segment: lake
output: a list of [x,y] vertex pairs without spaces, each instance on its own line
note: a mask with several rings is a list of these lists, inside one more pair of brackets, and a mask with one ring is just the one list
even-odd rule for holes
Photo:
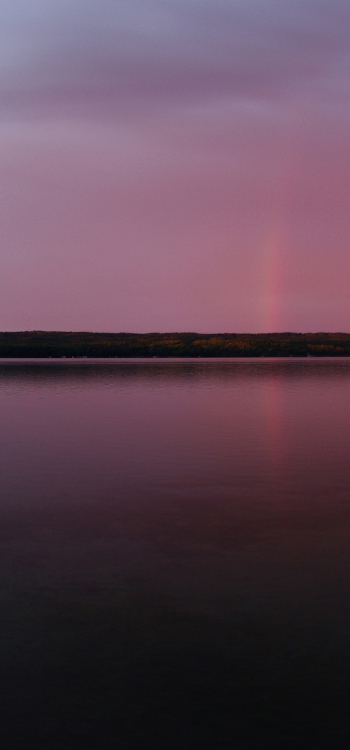
[[0,548],[1,712],[2,747],[6,750],[140,750],[346,750],[350,738],[350,359],[262,359],[218,360],[1,360],[0,366],[1,452]]

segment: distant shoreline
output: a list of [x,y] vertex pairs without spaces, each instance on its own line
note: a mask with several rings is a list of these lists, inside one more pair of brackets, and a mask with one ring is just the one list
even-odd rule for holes
[[245,334],[235,333],[228,334],[170,333],[149,333],[145,334],[123,333],[104,333],[26,331],[22,332],[0,332],[0,359],[19,358],[190,358],[291,357],[350,357],[350,333],[296,333],[292,332],[280,333]]

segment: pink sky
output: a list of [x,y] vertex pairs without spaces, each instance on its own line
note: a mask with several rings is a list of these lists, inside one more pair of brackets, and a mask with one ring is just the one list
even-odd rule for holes
[[350,5],[340,0],[98,0],[11,0],[0,7],[1,90],[0,143],[2,208],[0,275],[0,330],[39,329],[109,331],[187,331],[228,332],[350,330],[350,105]]

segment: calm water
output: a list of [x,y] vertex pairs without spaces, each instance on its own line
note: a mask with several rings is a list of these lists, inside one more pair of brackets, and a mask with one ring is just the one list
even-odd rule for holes
[[6,750],[218,750],[349,749],[350,737],[350,359],[260,360],[156,360],[0,362],[1,454],[0,548],[1,698],[1,746]]

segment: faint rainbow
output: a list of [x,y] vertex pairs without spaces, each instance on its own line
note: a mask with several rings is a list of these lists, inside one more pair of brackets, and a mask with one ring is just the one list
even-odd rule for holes
[[283,319],[284,268],[287,240],[285,222],[281,216],[274,220],[266,233],[263,243],[263,274],[262,283],[263,287],[262,294],[263,305],[262,316],[262,327],[264,332],[275,332],[281,330]]
[[[281,152],[276,154],[274,179],[272,179],[273,186],[270,207],[271,214],[269,220],[265,225],[262,243],[263,262],[262,285],[262,331],[267,332],[274,332],[285,330],[284,314],[286,287],[286,264],[290,241],[290,210],[293,205],[293,196],[298,175],[299,162],[297,144],[286,141]],[[293,111],[289,114],[292,120]]]

